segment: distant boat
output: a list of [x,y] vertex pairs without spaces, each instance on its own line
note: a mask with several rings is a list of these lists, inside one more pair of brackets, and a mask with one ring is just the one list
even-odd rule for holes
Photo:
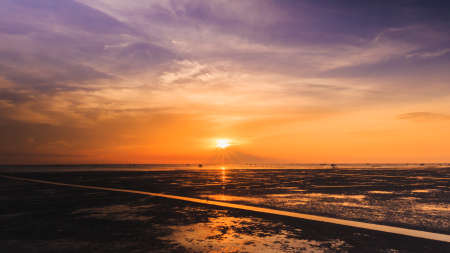
[[202,164],[198,164],[198,168],[199,166],[200,168],[204,166]]

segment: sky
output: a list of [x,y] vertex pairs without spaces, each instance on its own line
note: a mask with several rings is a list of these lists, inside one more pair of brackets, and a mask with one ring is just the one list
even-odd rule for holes
[[353,162],[450,162],[450,4],[444,1],[418,1],[410,0],[388,1],[297,1],[255,0],[237,1],[215,0],[210,1],[184,0],[0,0],[0,163],[187,163],[208,162],[220,152],[215,145],[217,139],[229,139],[231,144],[227,149],[228,154],[241,162],[345,163]]

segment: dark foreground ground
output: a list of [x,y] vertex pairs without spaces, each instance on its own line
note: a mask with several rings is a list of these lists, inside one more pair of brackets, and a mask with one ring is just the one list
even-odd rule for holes
[[[112,192],[73,188],[33,183],[0,178],[0,252],[450,252],[450,243],[420,239],[329,224],[223,208],[155,197],[142,196],[128,193]],[[286,170],[216,170],[197,171],[181,170],[174,171],[116,172],[14,173],[9,175],[70,183],[121,188],[213,199],[323,215],[393,225],[449,234],[449,218],[448,169],[407,172],[401,171],[383,171],[373,172],[328,170],[324,171]],[[389,178],[396,178],[389,183]]]

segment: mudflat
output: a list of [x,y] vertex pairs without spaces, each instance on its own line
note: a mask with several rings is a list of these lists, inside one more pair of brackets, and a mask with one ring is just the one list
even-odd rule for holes
[[[450,252],[449,243],[299,219],[156,197],[89,189],[81,189],[0,178],[0,205],[1,237],[0,248],[2,252],[255,252],[297,252],[301,251],[324,252]],[[444,234],[449,234],[449,194],[448,185],[450,172],[449,168],[428,168],[412,170],[384,169],[257,169],[237,167],[219,168],[127,171],[119,170],[15,172],[1,173],[7,175],[66,183],[144,191],[205,199],[263,207],[394,226]]]

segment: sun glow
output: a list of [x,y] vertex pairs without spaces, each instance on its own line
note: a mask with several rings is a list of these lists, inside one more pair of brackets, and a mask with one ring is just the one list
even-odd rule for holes
[[230,146],[231,144],[230,145],[230,140],[226,139],[217,139],[216,142],[216,147],[222,149],[224,149]]

